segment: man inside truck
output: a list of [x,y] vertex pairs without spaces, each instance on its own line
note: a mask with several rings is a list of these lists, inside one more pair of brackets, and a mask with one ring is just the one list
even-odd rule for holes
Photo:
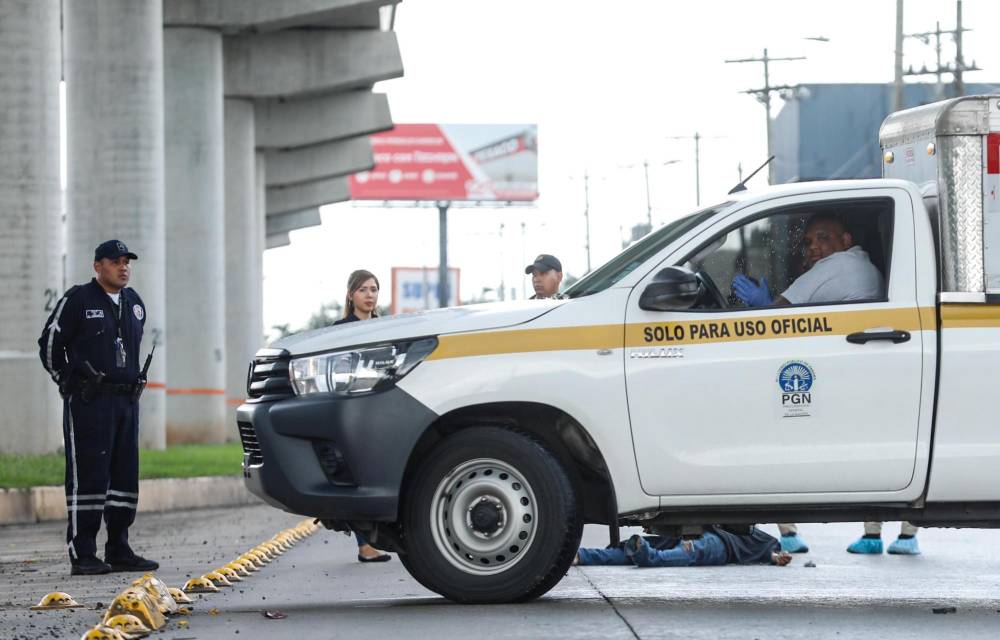
[[[732,285],[733,294],[748,307],[870,300],[882,298],[886,292],[882,275],[870,259],[866,251],[856,244],[843,219],[837,216],[822,213],[810,216],[803,238],[803,254],[806,270],[781,294],[772,300],[766,279],[756,280],[743,274],[735,275]],[[859,554],[882,554],[881,522],[866,522],[865,535],[850,545],[847,552]],[[917,528],[904,521],[899,539],[890,545],[889,553],[900,555],[920,555],[916,537]],[[795,524],[781,524],[782,548],[793,552],[807,546],[797,535]]]
[[744,274],[737,274],[732,281],[733,292],[739,300],[749,307],[881,299],[885,291],[882,275],[870,259],[866,251],[854,243],[853,237],[842,219],[834,215],[817,214],[810,217],[803,238],[803,247],[806,271],[792,282],[788,289],[773,299],[766,278],[756,279]]

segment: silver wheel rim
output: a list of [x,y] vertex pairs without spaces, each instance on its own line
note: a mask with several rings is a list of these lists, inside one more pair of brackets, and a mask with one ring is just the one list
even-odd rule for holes
[[[439,551],[452,565],[466,573],[478,575],[491,575],[506,571],[521,560],[534,540],[538,525],[536,501],[532,488],[519,471],[507,463],[494,459],[475,459],[456,466],[441,481],[435,490],[430,513],[434,541]],[[491,526],[481,527],[483,511],[487,514]]]

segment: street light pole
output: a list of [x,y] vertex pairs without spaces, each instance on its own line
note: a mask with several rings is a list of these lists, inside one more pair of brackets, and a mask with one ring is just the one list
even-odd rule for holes
[[645,183],[645,189],[647,208],[647,220],[650,230],[652,230],[651,201],[650,196],[649,170],[648,172],[649,164],[648,159],[644,159],[643,164]]
[[586,169],[583,176],[585,196],[585,207],[584,211],[586,234],[585,238],[586,260],[587,273],[591,272],[591,255],[590,236],[589,213],[589,175]]
[[[647,207],[647,221],[650,231],[653,226],[652,220],[651,193],[649,172],[650,164],[648,158],[645,158],[642,163],[644,175],[645,194]],[[666,166],[678,163],[680,160],[673,159],[660,163],[655,163],[651,166]],[[630,169],[640,165],[632,164],[626,165],[619,165],[619,168]]]
[[668,139],[692,139],[694,143],[695,182],[696,194],[696,205],[700,207],[700,139],[719,139],[726,136],[704,136],[696,131],[693,136],[668,136]]
[[450,203],[446,202],[438,202],[439,220],[439,271],[438,276],[439,280],[437,289],[438,297],[438,304],[439,308],[444,308],[448,306],[448,268],[447,245],[447,215]]
[[701,137],[697,130],[694,135],[695,151],[696,195],[696,206],[700,207],[700,156],[699,143]]

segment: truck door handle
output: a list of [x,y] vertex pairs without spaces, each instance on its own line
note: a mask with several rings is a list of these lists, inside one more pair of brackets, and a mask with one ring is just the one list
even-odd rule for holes
[[911,337],[910,333],[906,331],[892,330],[887,331],[856,332],[847,335],[846,340],[853,344],[863,344],[870,341],[883,340],[888,340],[896,344],[909,341]]

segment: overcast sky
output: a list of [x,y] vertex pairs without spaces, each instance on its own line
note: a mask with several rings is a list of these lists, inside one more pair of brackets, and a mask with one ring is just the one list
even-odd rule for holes
[[[375,91],[387,93],[395,123],[538,123],[540,198],[533,209],[452,209],[449,218],[449,264],[461,269],[461,294],[465,301],[503,283],[521,295],[524,265],[540,252],[558,255],[567,273],[581,275],[586,269],[583,173],[590,173],[591,264],[594,268],[619,252],[631,226],[647,218],[641,163],[649,159],[654,226],[695,209],[693,141],[669,138],[701,133],[701,204],[721,201],[736,181],[739,162],[747,170],[766,159],[764,107],[741,90],[763,86],[762,64],[724,64],[725,59],[759,57],[766,46],[771,56],[807,56],[807,60],[771,64],[771,84],[892,82],[895,0],[842,0],[835,2],[702,0],[698,2],[553,0],[404,0],[398,7],[395,24],[406,76],[376,85]],[[390,303],[390,267],[438,265],[437,209],[386,209],[342,203],[322,208],[323,226],[291,232],[291,246],[265,252],[264,327],[286,323],[298,328],[324,302],[343,299],[348,272],[361,267],[377,273],[383,285],[381,304]],[[965,61],[974,60],[985,71],[966,74],[966,82],[1000,82],[1000,47],[991,41],[992,25],[1000,24],[1000,1],[964,0]],[[954,0],[905,0],[906,33],[954,27]],[[933,65],[934,48],[908,38],[904,48],[907,66]],[[943,57],[953,57],[954,48],[948,39]],[[818,36],[829,38],[829,43],[804,39]],[[774,99],[775,116],[783,103]]]

